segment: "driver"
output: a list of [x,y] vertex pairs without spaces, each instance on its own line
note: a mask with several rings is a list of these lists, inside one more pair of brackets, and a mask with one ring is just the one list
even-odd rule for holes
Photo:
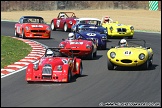
[[110,17],[106,16],[104,19],[104,23],[109,23],[114,21],[110,18]]
[[68,34],[68,40],[74,40],[75,38],[75,34],[71,32],[71,33]]
[[47,57],[53,57],[54,56],[54,52],[50,50],[48,50],[46,54]]
[[122,47],[127,47],[128,45],[126,39],[121,39],[119,43],[119,46]]

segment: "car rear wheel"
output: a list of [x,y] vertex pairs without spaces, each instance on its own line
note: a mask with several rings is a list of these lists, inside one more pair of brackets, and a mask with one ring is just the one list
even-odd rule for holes
[[68,27],[66,23],[64,25],[64,31],[67,32],[68,31]]
[[51,25],[51,30],[53,31],[57,30],[56,29],[54,25],[54,22],[52,20]]
[[15,30],[15,37],[19,37],[18,33],[16,32],[16,28]]
[[151,57],[149,65],[152,66],[153,62],[153,57]]
[[22,34],[21,35],[24,40],[26,38],[24,30],[22,30]]
[[114,65],[111,63],[109,59],[107,61],[107,66],[108,70],[113,70],[114,69]]

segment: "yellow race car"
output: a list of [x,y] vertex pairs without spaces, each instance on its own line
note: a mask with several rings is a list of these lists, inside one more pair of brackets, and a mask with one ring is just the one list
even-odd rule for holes
[[[116,21],[114,22],[111,18],[111,21],[109,17],[103,17],[102,20],[102,26],[107,29],[107,34],[108,38],[117,37],[121,38],[125,37],[129,37],[127,38],[132,39],[134,34],[134,27],[131,25],[126,25],[118,23],[118,21]],[[106,20],[107,18],[108,20],[109,21]]]
[[[114,47],[112,46],[107,52],[107,58],[108,56],[107,62],[107,66],[108,70],[113,70],[115,66],[128,67],[135,67],[137,66],[142,68],[143,69],[148,69],[151,65],[152,67],[153,57],[153,52],[152,48],[148,47],[145,46],[145,40],[137,40],[131,39],[126,41],[128,45],[124,47],[118,46]],[[140,45],[141,41],[143,43],[144,41],[144,44],[142,45]]]

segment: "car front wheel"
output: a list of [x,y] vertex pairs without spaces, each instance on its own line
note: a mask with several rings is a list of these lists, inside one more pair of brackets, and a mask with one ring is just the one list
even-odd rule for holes
[[108,70],[113,70],[114,69],[114,65],[111,63],[109,59],[107,61],[107,66]]
[[15,37],[19,37],[18,33],[16,32],[16,28],[15,30]]
[[52,31],[56,30],[55,25],[54,27],[54,22],[52,20],[51,25],[51,29]]
[[22,34],[21,35],[24,40],[26,38],[24,30],[22,30]]

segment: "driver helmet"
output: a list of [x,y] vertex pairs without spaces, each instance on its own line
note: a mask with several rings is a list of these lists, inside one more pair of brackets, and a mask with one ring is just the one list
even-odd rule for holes
[[106,16],[104,19],[105,24],[107,21],[109,24],[109,18],[111,17]]
[[74,40],[75,36],[74,38],[74,33],[69,33],[68,36],[69,41],[70,40]]
[[50,50],[48,50],[46,54],[48,57],[53,57],[54,56],[54,52]]
[[126,39],[121,39],[120,42],[120,46],[122,47],[126,47],[127,46],[127,42]]

